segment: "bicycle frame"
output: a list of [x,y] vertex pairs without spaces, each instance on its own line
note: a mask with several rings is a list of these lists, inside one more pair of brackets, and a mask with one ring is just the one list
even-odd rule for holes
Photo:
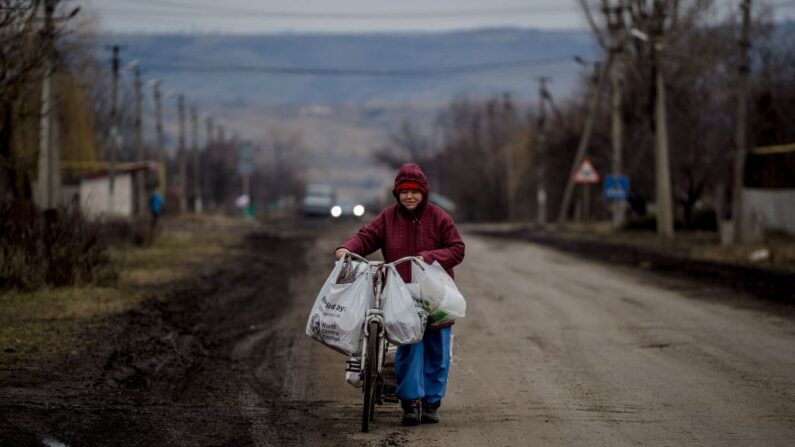
[[[365,395],[362,431],[367,432],[369,428],[369,421],[374,418],[374,403],[383,404],[383,375],[387,349],[387,343],[382,305],[382,292],[388,268],[396,266],[404,262],[413,261],[421,268],[423,268],[415,257],[405,257],[390,263],[386,263],[378,261],[369,261],[365,258],[347,251],[344,256],[366,263],[370,269],[370,274],[374,275],[373,288],[374,299],[372,308],[368,309],[364,325],[361,354],[361,371],[365,372],[370,371],[369,364],[374,359],[368,359],[368,348],[371,337],[376,337],[375,346],[375,377],[365,377],[363,391]],[[373,322],[377,323],[378,331],[375,335],[370,333],[370,327]]]

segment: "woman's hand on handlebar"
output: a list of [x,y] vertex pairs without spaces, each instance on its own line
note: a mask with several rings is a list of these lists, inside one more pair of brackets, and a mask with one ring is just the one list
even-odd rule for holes
[[335,252],[335,257],[336,259],[340,259],[345,253],[349,252],[349,250],[345,248],[338,248]]

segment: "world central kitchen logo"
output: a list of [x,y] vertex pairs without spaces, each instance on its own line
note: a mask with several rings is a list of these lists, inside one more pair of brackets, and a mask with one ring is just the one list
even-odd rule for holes
[[315,313],[312,317],[310,325],[312,333],[316,335],[320,334],[321,327],[320,320],[320,315]]

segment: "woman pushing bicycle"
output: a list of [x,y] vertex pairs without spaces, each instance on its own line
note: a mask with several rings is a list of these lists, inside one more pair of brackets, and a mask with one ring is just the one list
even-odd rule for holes
[[[454,278],[453,267],[462,262],[465,251],[465,245],[451,217],[439,207],[428,201],[429,185],[428,179],[417,164],[411,163],[402,165],[395,179],[393,193],[398,202],[385,209],[336,250],[335,256],[339,258],[349,251],[361,256],[366,256],[380,249],[386,263],[408,256],[419,256],[427,263],[437,262]],[[421,341],[415,344],[399,346],[395,360],[395,371],[397,383],[396,393],[401,402],[403,425],[416,425],[420,422],[439,423],[438,409],[445,394],[450,362],[451,323],[440,326],[429,327]],[[409,263],[396,266],[404,282],[411,282],[411,271]]]

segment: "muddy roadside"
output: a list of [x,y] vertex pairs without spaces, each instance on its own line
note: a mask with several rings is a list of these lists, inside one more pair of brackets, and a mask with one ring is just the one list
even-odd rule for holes
[[[142,286],[142,299],[125,311],[80,320],[79,336],[65,337],[64,343],[74,342],[74,348],[52,355],[34,350],[23,356],[14,349],[2,351],[0,365],[0,445],[252,445],[253,424],[268,427],[270,443],[278,444],[281,439],[290,439],[292,429],[285,428],[277,409],[280,386],[257,369],[278,353],[269,345],[274,333],[267,328],[276,324],[288,307],[290,272],[300,270],[308,236],[269,229],[241,227],[234,230],[244,234],[226,256],[205,254],[203,262],[192,264],[190,273],[173,280]],[[253,334],[259,334],[243,355],[238,346]],[[188,231],[209,231],[199,226]]]
[[[606,235],[571,232],[553,232],[527,228],[493,227],[485,226],[468,228],[470,232],[485,236],[528,241],[601,262],[632,269],[637,273],[642,271],[652,273],[646,277],[659,283],[663,279],[669,288],[685,291],[690,295],[701,298],[724,301],[743,307],[767,308],[795,316],[795,269],[787,265],[771,265],[737,262],[736,258],[728,259],[709,259],[701,254],[708,245],[701,238],[692,242],[684,241],[677,244],[662,244],[649,237],[613,237]],[[719,292],[727,288],[741,293],[729,295]]]

